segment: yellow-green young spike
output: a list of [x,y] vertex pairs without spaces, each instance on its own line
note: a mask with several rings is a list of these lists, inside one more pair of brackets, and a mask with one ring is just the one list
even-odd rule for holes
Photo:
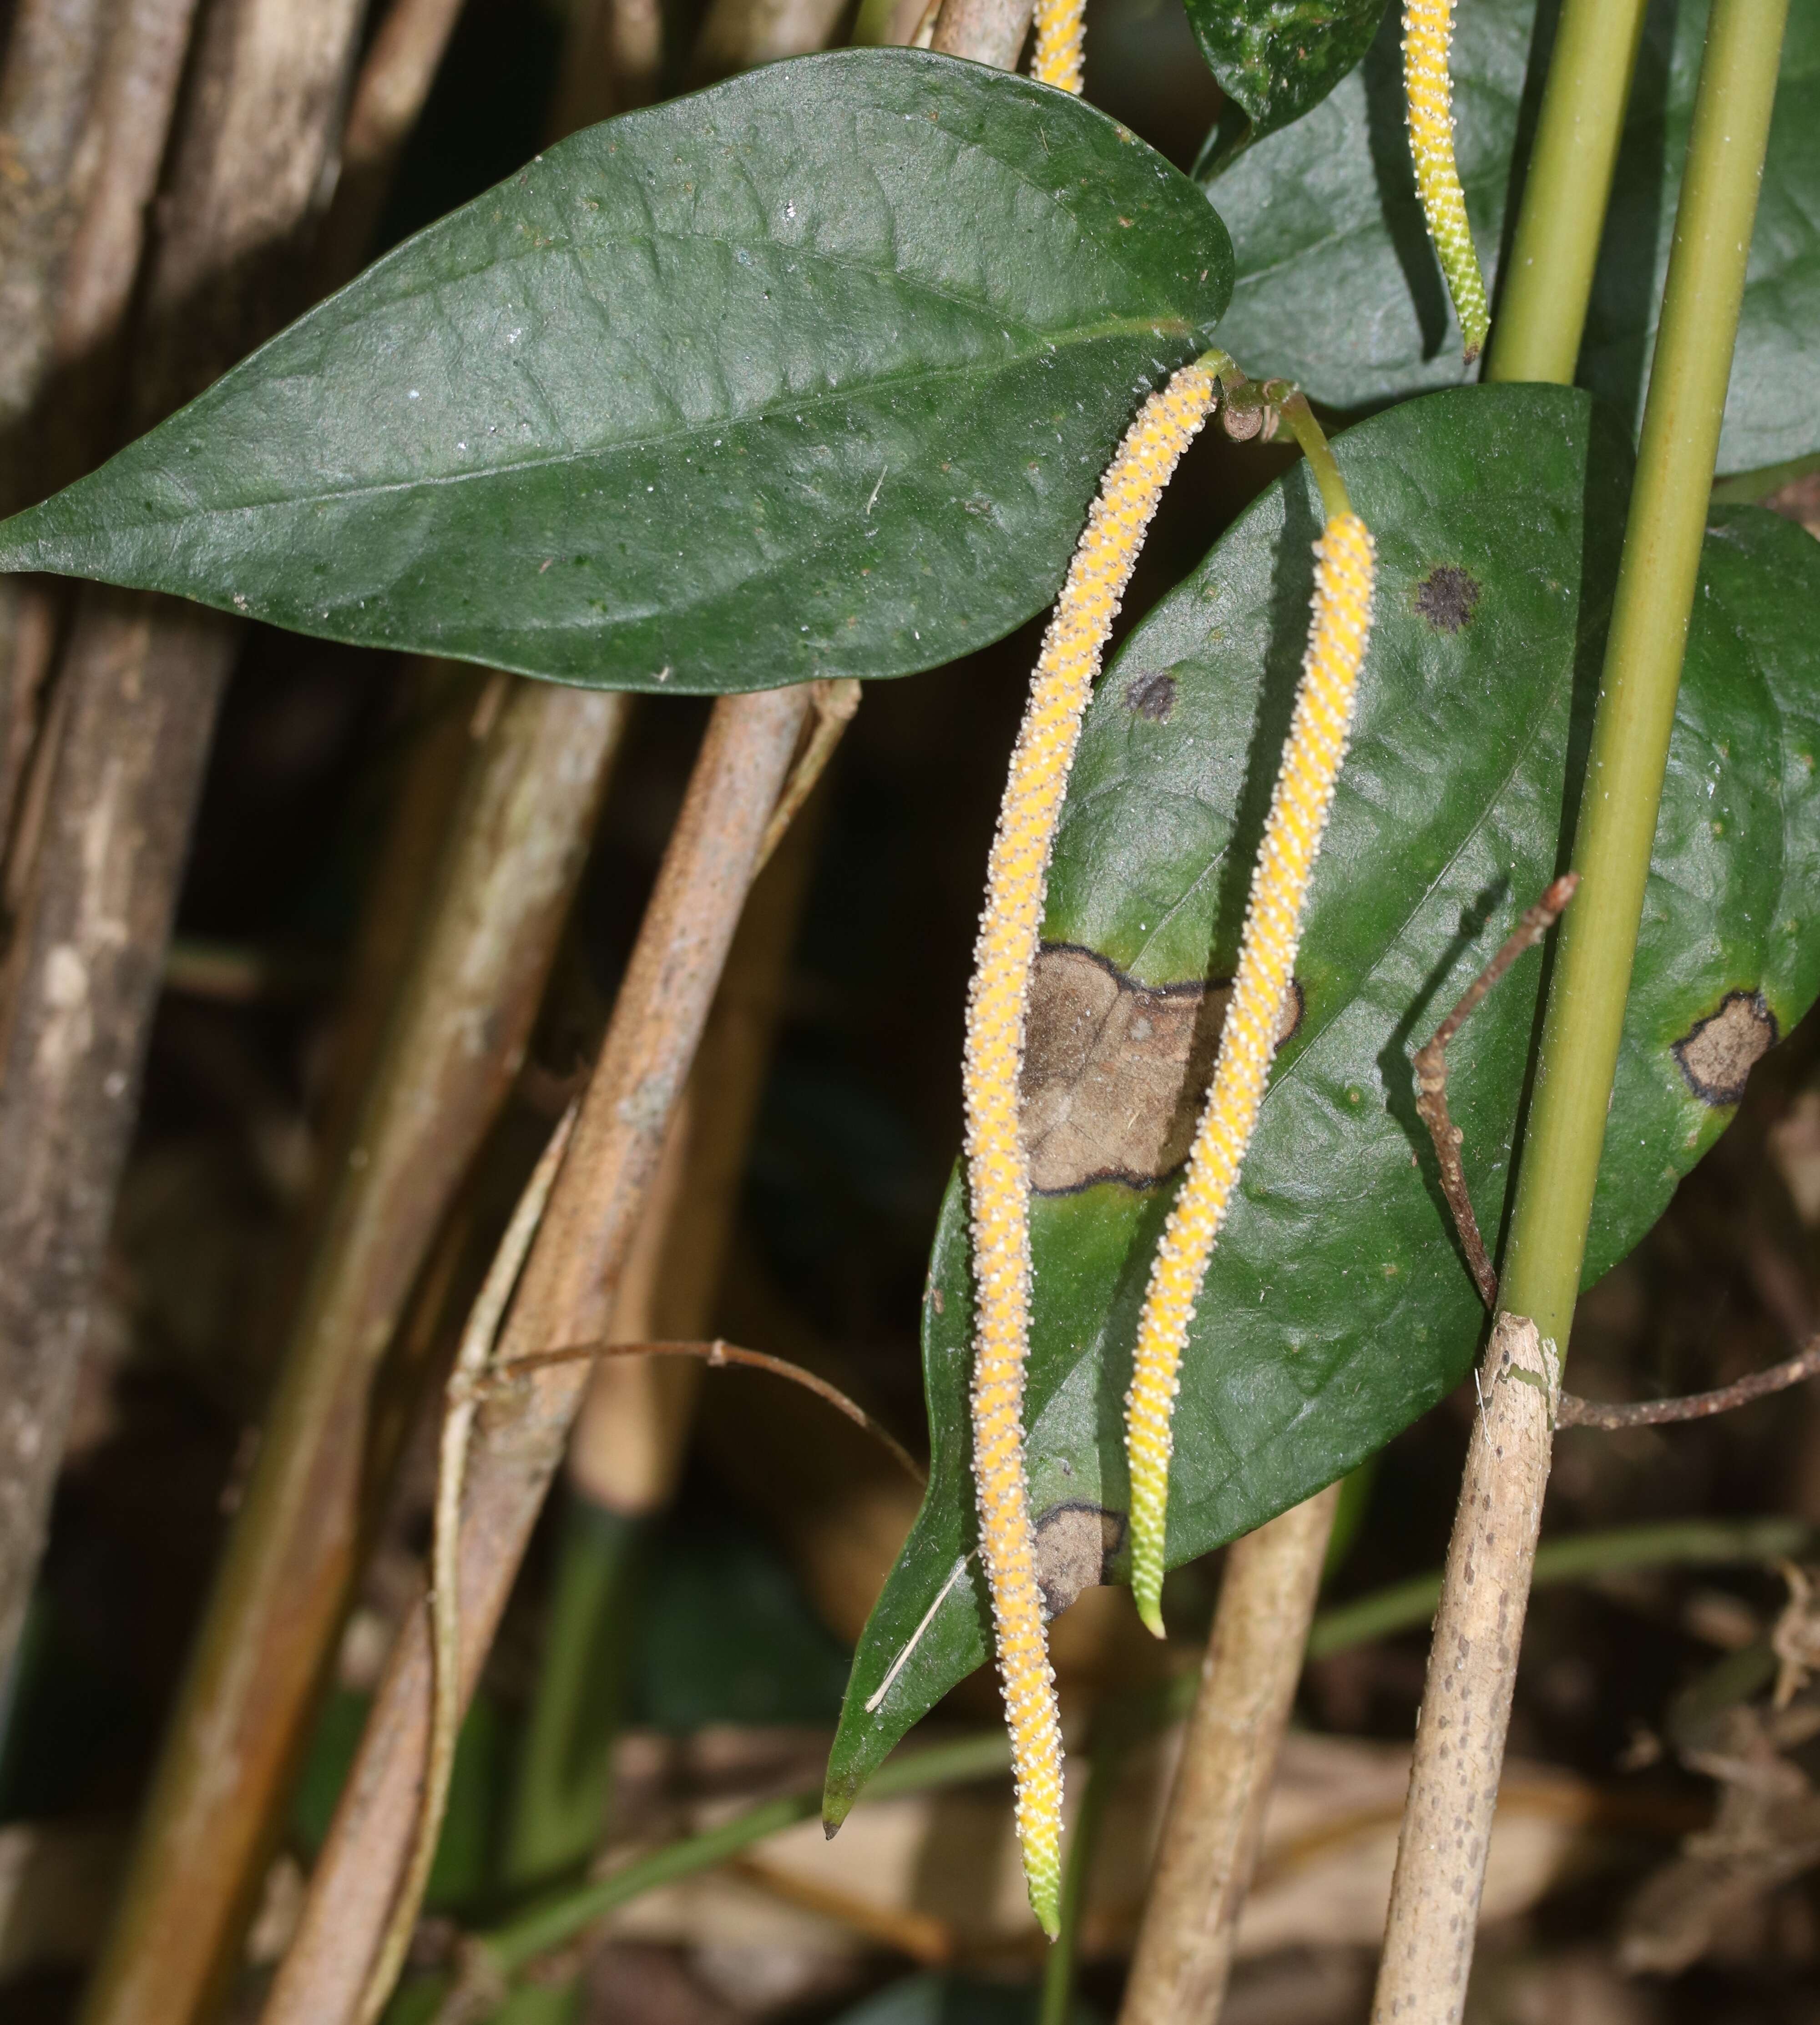
[[1466,360],[1477,358],[1488,334],[1489,314],[1485,288],[1471,233],[1455,157],[1448,57],[1453,27],[1454,0],[1405,0],[1403,46],[1408,125],[1417,181],[1426,222],[1461,326]]
[[1172,1413],[1187,1332],[1260,1108],[1293,971],[1305,900],[1350,731],[1353,702],[1371,626],[1375,553],[1368,530],[1354,513],[1331,516],[1315,548],[1317,561],[1311,630],[1297,699],[1253,878],[1236,977],[1221,1034],[1213,1080],[1181,1187],[1158,1244],[1141,1317],[1127,1411],[1133,1593],[1142,1620],[1159,1637]]
[[1081,94],[1084,83],[1084,0],[1038,0],[1035,12],[1036,39],[1032,61],[1032,75],[1038,80],[1075,95]]
[[1047,1932],[1057,1932],[1060,1875],[1062,1759],[1060,1727],[1036,1567],[1023,1445],[1023,1400],[1030,1279],[1026,1160],[1020,1129],[1019,1086],[1028,988],[1044,910],[1048,862],[1086,704],[1147,527],[1178,460],[1210,412],[1216,395],[1213,374],[1194,365],[1146,402],[1105,476],[1045,638],[1014,753],[993,845],[967,1012],[963,1084],[975,1276],[975,1354],[972,1408],[981,1553],[991,1593],[998,1663],[1012,1746],[1017,1827],[1032,1906]]

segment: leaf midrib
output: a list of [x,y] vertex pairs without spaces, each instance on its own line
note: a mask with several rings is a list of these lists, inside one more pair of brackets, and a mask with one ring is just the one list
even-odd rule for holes
[[518,476],[656,448],[717,428],[732,428],[786,410],[793,415],[850,401],[860,393],[908,390],[971,376],[986,379],[1071,347],[1127,336],[1187,336],[1190,326],[1186,318],[1112,318],[1014,351],[1001,362],[985,369],[967,364],[862,379],[815,394],[783,399],[651,434],[464,472],[456,472],[317,491],[301,491],[218,506],[194,506],[165,518],[138,524],[135,531],[292,507],[321,505]]

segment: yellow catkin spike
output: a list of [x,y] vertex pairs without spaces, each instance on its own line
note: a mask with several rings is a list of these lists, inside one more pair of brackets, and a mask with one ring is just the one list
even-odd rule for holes
[[1158,1244],[1142,1314],[1127,1408],[1133,1595],[1143,1621],[1159,1637],[1172,1420],[1183,1347],[1207,1267],[1257,1119],[1276,1044],[1282,1008],[1292,981],[1304,902],[1350,731],[1354,696],[1371,630],[1374,567],[1373,542],[1363,523],[1349,511],[1331,516],[1315,548],[1317,563],[1311,630],[1297,699],[1253,878],[1236,976],[1221,1035],[1213,1081],[1180,1189]]
[[972,1405],[981,1553],[992,1596],[998,1663],[1013,1750],[1017,1824],[1032,1906],[1050,1935],[1058,1931],[1062,1762],[1059,1723],[1037,1570],[1023,1448],[1024,1377],[1030,1298],[1027,1164],[1020,1130],[1020,1078],[1028,987],[1044,906],[1047,866],[1082,719],[1110,627],[1163,487],[1215,402],[1214,377],[1198,364],[1183,369],[1142,408],[1103,479],[1044,640],[1012,759],[993,846],[968,1005],[963,1069],[967,1155],[974,1242],[976,1342]]
[[1084,0],[1038,0],[1035,11],[1036,38],[1030,72],[1034,79],[1075,95],[1081,95],[1084,85]]
[[1484,285],[1470,226],[1455,156],[1448,59],[1453,28],[1454,0],[1405,0],[1403,42],[1407,120],[1418,186],[1426,221],[1461,325],[1466,360],[1477,358],[1488,334],[1489,313]]

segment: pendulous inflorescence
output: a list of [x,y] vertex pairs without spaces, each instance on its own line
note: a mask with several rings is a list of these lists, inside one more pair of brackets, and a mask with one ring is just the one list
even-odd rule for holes
[[1038,0],[1035,12],[1036,36],[1030,72],[1034,79],[1078,96],[1084,88],[1084,0]]
[[1310,636],[1293,716],[1253,873],[1235,979],[1221,1035],[1213,1081],[1179,1192],[1153,1261],[1126,1402],[1133,1595],[1143,1622],[1159,1637],[1172,1416],[1183,1351],[1209,1259],[1224,1222],[1262,1104],[1298,946],[1304,903],[1349,736],[1355,694],[1371,627],[1375,552],[1366,524],[1349,509],[1330,513],[1315,549],[1316,574]]
[[1407,123],[1424,218],[1461,325],[1466,360],[1477,359],[1488,334],[1489,314],[1485,287],[1470,230],[1455,155],[1449,59],[1453,27],[1454,0],[1405,0],[1403,45]]
[[990,1588],[999,1669],[1012,1744],[1017,1825],[1032,1906],[1047,1932],[1057,1931],[1060,1875],[1062,1753],[1059,1715],[1037,1572],[1023,1446],[1024,1380],[1030,1301],[1028,1168],[1020,1129],[1020,1082],[1028,990],[1044,906],[1047,867],[1083,717],[1113,620],[1160,496],[1180,456],[1211,412],[1217,393],[1213,373],[1198,363],[1183,369],[1143,406],[1104,476],[1044,642],[1013,755],[993,847],[968,1005],[963,1070],[967,1155],[976,1283],[973,1428],[982,1558]]

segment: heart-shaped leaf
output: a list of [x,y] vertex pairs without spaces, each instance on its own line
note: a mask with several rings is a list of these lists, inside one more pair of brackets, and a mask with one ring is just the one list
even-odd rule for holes
[[784,62],[581,134],[391,254],[97,472],[0,529],[0,568],[52,570],[177,593],[324,637],[452,656],[566,682],[707,692],[762,688],[819,675],[892,676],[940,663],[1003,634],[1053,597],[1104,465],[1143,393],[1205,347],[1230,292],[1230,244],[1199,189],[1121,127],[1073,98],[1003,72],[921,51],[879,49]]
[[[1200,1305],[1182,1373],[1169,1526],[1172,1565],[1247,1531],[1354,1466],[1462,1380],[1484,1324],[1415,1112],[1410,1054],[1562,861],[1580,781],[1628,484],[1628,449],[1581,393],[1514,385],[1457,390],[1407,404],[1348,431],[1335,448],[1379,551],[1377,612],[1354,737],[1315,879],[1290,1034]],[[1204,1089],[1224,995],[1205,982],[1231,976],[1248,882],[1304,643],[1319,499],[1302,465],[1271,487],[1129,639],[1092,700],[1056,847],[1025,1066],[1035,1302],[1026,1414],[1040,1569],[1051,1605],[1124,1570],[1123,1395],[1150,1258]],[[1820,545],[1760,509],[1719,509],[1703,562],[1587,1259],[1589,1281],[1632,1247],[1730,1115],[1750,1064],[1820,990]],[[967,1402],[971,1303],[963,1192],[956,1182],[938,1229],[923,1321],[933,1461],[927,1501],[860,1645],[828,1777],[836,1819],[893,1741],[988,1653],[988,1619],[974,1563]],[[1510,975],[1453,1046],[1450,1098],[1481,1225],[1499,1232],[1544,967],[1532,957]]]
[[[1238,274],[1220,340],[1250,372],[1293,377],[1318,401],[1358,408],[1459,381],[1465,373],[1459,337],[1417,203],[1405,127],[1395,8],[1362,64],[1308,119],[1248,150],[1211,187],[1235,241]],[[1811,391],[1820,369],[1820,9],[1790,13],[1721,447],[1720,469],[1736,472],[1775,464],[1820,449],[1820,404]],[[1580,366],[1582,383],[1634,417],[1640,417],[1709,9],[1708,0],[1682,0],[1679,8],[1649,9]],[[1476,0],[1460,10],[1452,55],[1459,164],[1481,259],[1492,275],[1520,186],[1552,31],[1537,35],[1535,0]]]
[[1229,101],[1196,169],[1200,175],[1213,174],[1247,145],[1302,117],[1324,99],[1361,60],[1376,31],[1387,0],[1186,0],[1188,18],[1204,55]]

